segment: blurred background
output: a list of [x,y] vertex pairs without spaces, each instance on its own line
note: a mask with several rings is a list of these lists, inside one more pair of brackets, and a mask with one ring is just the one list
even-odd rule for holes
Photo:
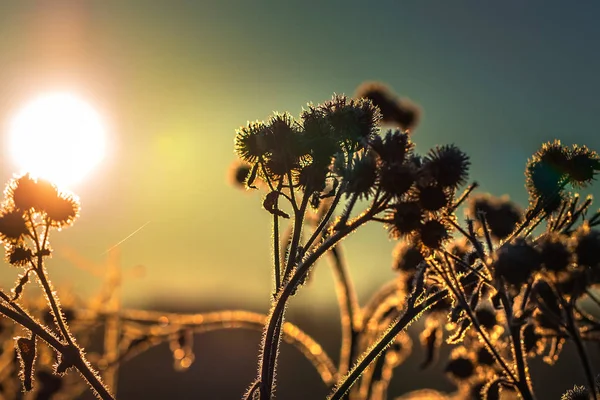
[[[34,97],[57,90],[71,92],[92,105],[101,116],[109,137],[105,159],[81,182],[70,188],[81,197],[82,211],[76,225],[53,237],[54,256],[49,265],[55,286],[82,299],[97,290],[101,281],[75,265],[75,257],[101,266],[107,258],[106,251],[142,226],[141,230],[119,245],[121,267],[125,270],[142,265],[145,274],[124,280],[122,297],[125,306],[190,311],[236,308],[267,312],[271,290],[270,215],[262,209],[259,193],[241,192],[227,183],[235,129],[251,120],[267,118],[273,111],[289,111],[296,116],[307,102],[327,101],[334,92],[351,95],[362,81],[382,81],[423,108],[423,119],[412,137],[421,153],[438,144],[455,143],[472,157],[471,178],[494,195],[508,194],[524,207],[527,202],[523,172],[528,157],[544,142],[556,138],[600,150],[597,119],[600,111],[599,3],[590,1],[571,6],[561,1],[445,2],[331,0],[327,1],[208,0],[196,1],[0,1],[0,124],[4,138],[16,113]],[[122,372],[123,398],[138,398],[154,381],[131,375],[145,368],[168,375],[174,387],[222,383],[232,392],[206,398],[236,398],[254,375],[259,334],[229,333],[207,338],[211,344],[198,348],[197,367],[172,379],[167,346],[148,353],[157,364],[140,358]],[[390,252],[394,245],[380,225],[367,226],[343,243],[362,302],[380,285],[392,278]],[[292,300],[290,318],[328,345],[332,356],[336,356],[338,328],[331,272],[325,266],[316,268],[312,284]],[[281,398],[306,398],[308,392],[297,392],[318,377],[288,363],[306,364],[283,351]],[[1,146],[0,177],[4,183],[17,171],[7,145]],[[19,271],[5,267],[0,272],[0,287],[11,288]],[[217,380],[233,365],[241,372],[234,382]],[[556,396],[575,382],[561,377],[554,392]],[[410,385],[430,384],[427,373],[418,373]],[[214,368],[217,358],[225,363]]]

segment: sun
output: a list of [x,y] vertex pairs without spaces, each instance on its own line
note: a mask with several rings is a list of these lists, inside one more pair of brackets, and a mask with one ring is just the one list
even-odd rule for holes
[[14,160],[23,172],[28,172],[34,176],[49,180],[60,186],[69,186],[79,182],[103,159],[106,146],[106,133],[100,115],[88,104],[74,95],[67,93],[50,93],[41,96],[22,108],[15,116],[9,128],[9,149]]

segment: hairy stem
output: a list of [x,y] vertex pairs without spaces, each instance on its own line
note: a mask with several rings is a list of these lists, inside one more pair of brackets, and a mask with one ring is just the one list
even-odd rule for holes
[[32,332],[47,343],[59,353],[63,355],[67,354],[70,350],[76,349],[79,357],[74,360],[74,367],[78,369],[99,398],[103,400],[113,400],[113,396],[103,384],[98,376],[84,358],[79,349],[63,343],[31,317],[23,311],[19,312],[10,307],[0,303],[0,313],[11,319],[20,325]]
[[[449,290],[445,289],[439,291],[416,305],[415,300],[421,293],[413,293],[407,302],[408,307],[404,314],[395,320],[388,329],[371,347],[359,360],[344,379],[340,381],[329,396],[327,400],[340,400],[344,394],[348,391],[370,364],[392,343],[396,336],[406,328],[414,321],[419,318],[422,313],[429,308],[449,295]],[[471,272],[461,277],[461,283],[465,286],[470,286],[476,283],[475,274]]]
[[574,317],[572,306],[566,305],[563,304],[566,311],[567,325],[568,331],[574,342],[585,373],[589,391],[592,396],[593,400],[597,400],[595,381],[593,369],[582,339]]
[[332,400],[340,400],[344,394],[348,391],[370,364],[392,343],[396,336],[400,333],[411,323],[419,317],[421,313],[448,295],[448,290],[442,290],[415,306],[408,308],[403,315],[395,320],[388,329],[366,353],[362,357],[349,373],[334,389],[327,399]]
[[40,252],[38,255],[38,264],[35,270],[46,295],[48,302],[50,306],[55,320],[63,336],[67,343],[62,353],[77,368],[93,389],[98,397],[104,400],[114,398],[108,389],[100,379],[98,373],[94,371],[81,350],[76,344],[69,330],[58,301],[56,293],[53,290],[49,281],[46,276],[43,261],[43,256]]
[[345,262],[344,262],[340,245],[337,245],[331,249],[331,256],[335,282],[335,287],[340,310],[342,337],[342,344],[340,353],[339,374],[345,375],[351,366],[353,356],[355,352],[357,342],[358,330],[356,324],[356,320],[359,316],[360,311],[358,303],[357,296],[353,283]]
[[510,332],[512,343],[514,361],[517,366],[517,372],[518,380],[515,380],[517,390],[518,390],[524,400],[532,400],[535,398],[531,390],[529,383],[528,367],[526,357],[525,358],[521,334],[521,325],[514,322],[513,313],[513,309],[510,301],[503,287],[500,287],[498,292],[501,300]]
[[[280,293],[270,313],[268,326],[267,325],[261,348],[262,353],[260,357],[261,385],[261,400],[267,400],[271,399],[273,383],[268,377],[275,366],[277,357],[277,346],[273,344],[280,342],[278,335],[275,338],[275,333],[279,324],[283,323],[283,317],[288,299],[305,277],[312,265],[327,251],[334,246],[342,239],[359,227],[368,221],[372,213],[367,212],[355,220],[350,224],[337,231],[327,239],[313,252],[308,255],[302,263],[300,263],[288,282]],[[273,366],[268,366],[269,361],[273,361]]]
[[342,183],[339,188],[327,212],[309,239],[306,243],[305,248],[308,251],[316,239],[320,236],[324,229],[327,225],[337,206],[338,205],[345,187],[345,183]]

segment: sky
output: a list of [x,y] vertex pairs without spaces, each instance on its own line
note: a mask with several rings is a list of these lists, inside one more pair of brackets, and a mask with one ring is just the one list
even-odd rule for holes
[[[472,157],[471,178],[494,195],[508,194],[523,206],[527,201],[523,172],[526,161],[544,142],[558,137],[566,144],[579,143],[600,151],[597,119],[600,114],[600,53],[596,50],[600,41],[600,3],[590,0],[569,4],[557,1],[325,1],[216,0],[212,1],[15,1],[1,0],[0,5],[0,133],[5,137],[13,115],[37,95],[58,90],[73,92],[97,108],[107,127],[109,142],[107,158],[74,189],[82,201],[81,216],[74,226],[55,234],[51,241],[55,252],[48,265],[56,287],[83,298],[98,289],[100,279],[74,265],[74,255],[92,264],[105,265],[108,249],[145,224],[143,229],[118,246],[122,269],[144,266],[142,278],[127,272],[122,294],[126,305],[154,303],[200,304],[216,301],[231,307],[267,307],[271,288],[269,213],[261,209],[261,194],[241,192],[227,184],[227,171],[233,159],[234,130],[250,120],[265,119],[274,111],[289,111],[296,116],[307,102],[321,103],[335,93],[351,94],[364,80],[385,82],[402,97],[411,99],[425,111],[413,138],[420,153],[438,144],[455,143]],[[380,225],[367,226],[344,242],[349,265],[363,301],[383,282],[392,278],[390,252],[394,245]],[[293,302],[315,311],[335,304],[330,271],[323,261],[316,268],[311,283]],[[16,170],[5,144],[0,161],[0,177],[6,182]],[[0,273],[0,286],[8,291],[19,272],[6,265]]]

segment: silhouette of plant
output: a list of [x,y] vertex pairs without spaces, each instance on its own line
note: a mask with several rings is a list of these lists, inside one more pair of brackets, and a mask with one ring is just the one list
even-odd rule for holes
[[[249,388],[244,398],[266,400],[274,397],[280,333],[288,300],[298,291],[321,256],[331,254],[342,319],[342,344],[337,384],[332,388],[329,399],[384,399],[393,369],[410,353],[410,341],[405,329],[418,318],[426,318],[426,327],[419,337],[427,355],[421,367],[431,365],[443,340],[456,347],[445,369],[458,388],[456,396],[491,399],[512,391],[525,400],[534,399],[528,360],[541,354],[547,363],[555,362],[566,339],[575,342],[587,383],[586,396],[596,399],[593,372],[583,341],[598,341],[599,321],[582,309],[578,301],[587,296],[595,300],[592,288],[600,282],[600,233],[593,228],[600,223],[600,212],[587,217],[592,199],[582,200],[567,189],[589,186],[600,169],[599,155],[583,146],[563,146],[558,140],[545,144],[526,164],[526,186],[530,195],[530,204],[525,212],[505,198],[471,194],[478,184],[473,183],[459,192],[468,179],[469,157],[453,144],[438,146],[422,156],[415,153],[410,132],[417,120],[416,108],[400,101],[384,85],[371,83],[360,86],[357,100],[338,95],[320,105],[309,104],[297,120],[288,114],[276,114],[266,122],[253,122],[238,130],[235,142],[237,155],[250,165],[246,186],[253,189],[256,178],[267,183],[263,206],[273,217],[274,285],[273,302],[261,343],[257,378]],[[360,307],[348,272],[341,256],[340,241],[367,223],[382,223],[393,239],[399,240],[392,263],[399,279],[381,288],[364,308]],[[467,204],[467,220],[461,225],[455,213],[462,203]],[[381,122],[401,127],[380,133]],[[289,218],[291,229],[281,231],[280,224]],[[533,232],[545,221],[546,231],[538,235]]]
[[[570,192],[591,184],[600,168],[600,156],[582,145],[566,146],[557,140],[543,145],[526,164],[525,173],[530,202],[524,211],[507,198],[475,193],[477,182],[469,183],[470,158],[455,144],[439,145],[422,155],[417,154],[411,135],[418,122],[419,108],[399,98],[382,84],[370,83],[360,86],[354,99],[338,94],[320,105],[308,104],[297,119],[288,113],[276,113],[265,121],[250,122],[235,133],[235,151],[240,159],[229,172],[234,185],[266,192],[261,202],[272,221],[272,305],[267,315],[240,310],[187,314],[121,308],[119,298],[122,273],[114,250],[109,253],[108,269],[99,271],[71,253],[69,259],[105,279],[98,296],[87,303],[63,295],[62,304],[51,283],[45,261],[52,253],[49,235],[73,224],[79,213],[78,199],[49,182],[25,174],[9,181],[0,213],[0,239],[4,244],[7,263],[23,271],[10,295],[0,289],[0,313],[17,324],[1,319],[0,392],[13,397],[21,390],[29,391],[35,399],[48,399],[59,393],[74,399],[89,386],[100,399],[114,399],[119,368],[128,360],[161,343],[169,343],[175,370],[186,370],[194,363],[193,341],[196,334],[223,329],[246,329],[262,331],[257,374],[243,398],[269,400],[275,397],[278,357],[282,338],[296,348],[311,362],[330,391],[328,399],[386,399],[394,369],[405,361],[415,345],[421,346],[424,354],[420,369],[445,361],[445,373],[457,390],[447,395],[428,388],[403,395],[400,399],[535,399],[536,384],[530,378],[530,360],[537,357],[554,365],[566,341],[572,341],[581,363],[582,380],[565,392],[563,399],[598,399],[600,387],[585,344],[600,341],[600,321],[581,304],[584,299],[600,308],[600,300],[593,290],[600,284],[600,211],[590,212],[592,200]],[[303,286],[323,255],[329,260],[334,277],[342,328],[339,362],[335,363],[315,340],[285,319],[288,302]],[[367,223],[381,225],[396,242],[391,261],[396,277],[378,289],[364,305],[360,305],[340,242]],[[41,301],[23,292],[33,275],[45,295]],[[93,330],[102,332],[102,350],[84,352]],[[411,338],[406,329],[419,318],[425,322],[417,338]],[[453,347],[447,360],[441,360],[440,348],[445,343]],[[75,368],[85,380],[68,372]],[[464,221],[456,215],[464,207]],[[10,379],[20,375],[20,385]]]

